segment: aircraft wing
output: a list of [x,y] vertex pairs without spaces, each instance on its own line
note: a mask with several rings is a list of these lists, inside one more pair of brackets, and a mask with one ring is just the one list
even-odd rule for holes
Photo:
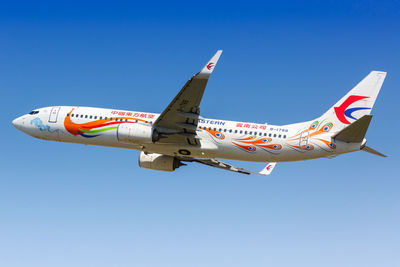
[[209,78],[223,50],[218,50],[208,63],[202,68],[200,72],[196,74],[189,80],[186,83],[172,101],[156,120],[153,125],[155,129],[159,134],[160,138],[159,142],[164,143],[187,143],[191,145],[200,145],[199,141],[196,136],[196,130],[200,113],[199,106]]
[[269,163],[263,170],[259,172],[255,172],[247,170],[243,168],[237,167],[232,165],[213,158],[207,159],[186,158],[181,157],[183,158],[180,158],[181,161],[191,162],[195,162],[214,167],[234,172],[236,172],[249,175],[250,174],[269,175],[274,167],[276,163]]

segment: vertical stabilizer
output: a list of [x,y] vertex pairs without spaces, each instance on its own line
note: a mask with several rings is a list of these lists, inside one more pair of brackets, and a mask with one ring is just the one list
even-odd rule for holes
[[338,131],[348,126],[362,117],[370,114],[378,94],[382,86],[384,80],[386,76],[386,72],[378,71],[373,71],[368,75],[351,90],[324,114],[319,119],[319,120],[333,123],[334,131]]

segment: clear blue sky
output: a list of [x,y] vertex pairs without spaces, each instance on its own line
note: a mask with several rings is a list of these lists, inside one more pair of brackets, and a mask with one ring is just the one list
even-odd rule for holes
[[[306,1],[231,1],[133,2],[13,1],[0,5],[0,28],[1,151],[0,204],[0,265],[10,267],[34,266],[43,267],[135,266],[148,267],[295,266],[313,267],[348,266],[400,266],[400,199],[399,150],[400,28],[400,1]],[[205,64],[218,48],[225,50],[206,90],[201,107],[203,117],[284,124],[312,119],[320,115],[373,69],[387,71],[388,75],[373,111],[374,117],[367,135],[369,145],[388,155],[386,160],[360,151],[331,159],[279,164],[270,177],[245,176],[192,164],[173,173],[165,173],[140,169],[137,163],[138,151],[125,150],[41,141],[25,135],[12,127],[11,120],[38,107],[54,105],[79,105],[161,112],[186,81]],[[257,170],[264,164],[234,162],[240,166]]]

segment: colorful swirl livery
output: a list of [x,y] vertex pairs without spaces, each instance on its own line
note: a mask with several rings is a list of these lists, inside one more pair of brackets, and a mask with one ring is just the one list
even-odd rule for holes
[[78,135],[82,136],[86,138],[91,138],[95,137],[100,136],[102,132],[104,132],[117,129],[119,124],[126,123],[135,123],[136,121],[140,121],[144,122],[144,120],[139,118],[125,117],[109,117],[109,119],[100,119],[92,121],[85,123],[76,123],[72,122],[71,117],[73,113],[74,109],[72,109],[67,115],[64,120],[64,126],[67,131],[73,135]]

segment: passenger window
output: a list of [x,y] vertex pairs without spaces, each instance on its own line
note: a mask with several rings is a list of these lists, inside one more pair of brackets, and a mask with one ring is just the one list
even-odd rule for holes
[[246,134],[247,134],[247,131],[243,132]]
[[111,117],[109,118],[110,122],[113,118]]
[[95,116],[94,119],[97,120],[97,116]]
[[214,128],[214,131],[216,131],[216,128]]
[[249,134],[252,135],[252,131],[250,131]]
[[262,132],[261,133],[260,131],[259,136],[262,136]]
[[128,119],[125,119],[125,122],[128,122]]
[[266,132],[265,134],[264,132],[264,136],[267,136]]
[[275,138],[277,135],[275,133],[273,137]]
[[88,118],[88,115],[85,115],[85,118]]
[[100,116],[99,119],[102,120],[102,116]]
[[281,138],[281,135],[279,135],[278,138]]
[[268,136],[271,137],[272,135],[270,132]]
[[239,130],[235,130],[234,133],[236,134],[238,131]]
[[220,127],[219,129],[220,133],[222,130]]
[[90,119],[94,118],[92,117],[94,116],[90,115]]
[[124,119],[120,119],[121,123],[123,120]]
[[286,139],[286,135],[284,135],[283,138]]
[[224,129],[224,132],[228,131],[226,130],[228,129]]
[[211,130],[211,127],[209,127],[208,130]]
[[240,134],[244,133],[242,132],[244,131],[240,130]]
[[232,133],[232,129],[230,129],[229,132]]
[[83,118],[83,114],[79,116],[81,117],[79,118]]

